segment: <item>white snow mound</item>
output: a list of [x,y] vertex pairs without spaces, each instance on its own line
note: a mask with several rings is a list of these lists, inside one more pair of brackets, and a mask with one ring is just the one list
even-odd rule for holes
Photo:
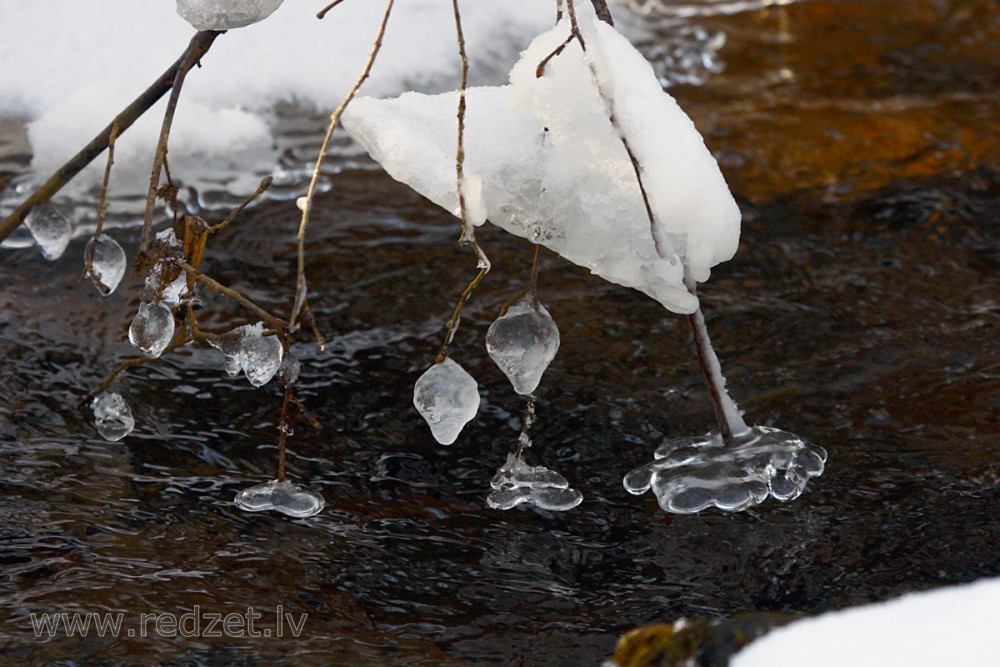
[[[691,120],[661,88],[649,64],[627,39],[605,23],[584,19],[580,25],[587,48],[574,41],[547,63],[542,77],[536,77],[536,66],[568,38],[570,27],[566,20],[534,40],[511,71],[509,85],[468,89],[467,100],[464,173],[482,184],[474,203],[485,208],[489,220],[509,232],[541,244],[610,281],[640,290],[676,313],[692,313],[699,302],[684,286],[685,269],[695,281],[706,281],[713,266],[732,257],[738,246],[741,215],[715,160]],[[408,93],[393,99],[356,98],[342,118],[345,127],[392,176],[457,215],[458,203],[455,166],[458,92],[435,95]],[[642,168],[643,181],[654,213],[663,256],[658,254],[634,169],[622,142],[624,136]],[[614,116],[621,135],[608,117]]]

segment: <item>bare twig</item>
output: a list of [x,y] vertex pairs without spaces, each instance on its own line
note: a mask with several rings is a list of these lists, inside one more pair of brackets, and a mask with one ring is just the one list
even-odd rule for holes
[[[298,252],[298,260],[295,303],[299,304],[304,303],[304,294],[300,295],[299,291],[305,289],[304,273],[305,269],[305,252],[304,248],[305,236],[321,168],[334,130],[344,110],[357,93],[361,86],[368,77],[381,46],[390,14],[395,0],[388,0],[374,41],[363,70],[352,87],[331,115],[329,125],[319,152],[307,193],[301,206],[302,214],[297,238]],[[294,306],[290,318],[290,326],[294,327],[298,320],[300,312]]]
[[107,204],[107,195],[112,167],[114,163],[114,150],[116,140],[121,130],[117,123],[113,123],[108,142],[108,156],[99,197],[97,226],[94,235],[96,237],[101,235],[105,221]]
[[196,34],[181,57],[145,91],[115,117],[113,121],[99,133],[79,152],[61,167],[6,218],[0,224],[0,241],[4,240],[19,226],[30,209],[40,203],[48,201],[82,170],[107,148],[112,133],[115,127],[119,128],[119,135],[123,133],[165,94],[170,90],[181,64],[190,57],[199,58],[207,52],[214,40],[220,33],[216,31],[203,31]]
[[461,318],[461,313],[466,303],[471,295],[478,286],[489,270],[485,267],[480,269],[476,276],[466,287],[462,293],[458,303],[450,319],[446,324],[446,338],[441,350],[436,359],[436,363],[440,363],[446,358],[448,349],[458,328]]
[[189,343],[194,339],[187,335],[182,331],[178,331],[175,336],[173,341],[164,349],[160,356],[155,358],[147,356],[129,358],[122,360],[113,372],[96,388],[84,397],[80,399],[80,403],[84,403],[104,392],[122,372],[130,368],[147,364],[161,358],[172,351]]
[[614,26],[614,22],[608,7],[606,0],[592,0],[592,4],[598,18],[612,26]]
[[332,2],[319,12],[316,14],[317,18],[321,20],[324,19],[326,14],[333,9],[339,5],[344,1],[342,0],[335,0]]
[[536,397],[533,393],[528,395],[522,427],[514,455],[515,459],[520,459],[524,449],[532,445],[529,432],[535,422],[536,416],[535,406],[536,402]]
[[272,328],[278,330],[285,330],[289,328],[289,324],[269,313],[255,304],[241,293],[225,286],[199,271],[186,262],[178,262],[177,265],[211,290],[233,299],[258,316]]
[[197,64],[204,53],[189,49],[180,60],[173,81],[170,95],[165,112],[155,154],[147,197],[143,223],[143,232],[139,250],[140,254],[144,253],[153,238],[153,217],[160,176],[167,155],[170,131],[174,115],[184,81],[189,70]]
[[284,389],[279,426],[279,440],[278,444],[279,452],[278,472],[277,477],[279,482],[285,481],[286,456],[286,444],[289,427],[289,418],[288,420],[289,406],[293,393],[292,384],[287,384]]
[[270,186],[274,178],[268,175],[260,183],[257,189],[245,200],[230,213],[225,220],[209,228],[210,233],[215,233],[223,230],[230,225],[247,206],[258,197],[262,195]]

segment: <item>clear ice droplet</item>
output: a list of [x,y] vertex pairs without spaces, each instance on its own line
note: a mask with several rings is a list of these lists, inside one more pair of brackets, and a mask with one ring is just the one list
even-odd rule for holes
[[458,364],[448,357],[443,361],[434,365],[422,374],[415,384],[413,400],[415,407],[427,422],[436,441],[443,445],[450,445],[455,441],[465,425],[477,414],[480,403],[480,397],[476,380]]
[[89,276],[91,280],[103,296],[109,296],[115,290],[125,274],[127,261],[125,253],[121,246],[112,238],[104,233],[90,239],[86,247],[84,257],[85,265],[90,267]]
[[623,481],[626,490],[637,496],[652,488],[661,508],[668,512],[683,514],[699,512],[713,506],[726,511],[740,511],[763,502],[769,495],[780,501],[793,500],[801,494],[811,477],[818,477],[823,473],[827,456],[823,448],[812,445],[796,435],[773,428],[757,426],[750,429],[749,439],[733,445],[726,445],[717,433],[696,437],[673,439],[660,446],[654,454],[655,460],[630,472]]
[[132,345],[150,357],[155,358],[160,356],[173,338],[175,327],[174,317],[169,308],[161,303],[144,303],[140,303],[139,310],[132,320],[129,330],[129,339]]
[[572,509],[582,502],[583,496],[580,492],[570,487],[568,481],[560,474],[542,466],[528,466],[520,457],[510,454],[506,462],[498,471],[490,483],[494,490],[487,498],[488,505],[494,509],[508,510],[521,504],[530,504],[540,508],[555,511],[564,511]]
[[536,302],[533,294],[527,294],[510,306],[506,313],[491,325],[486,336],[486,347],[489,355],[510,381],[518,394],[527,395],[535,391],[544,373],[557,353],[560,342],[558,327],[547,310]]
[[72,225],[67,217],[57,208],[49,202],[43,202],[31,208],[24,221],[25,226],[27,227],[39,248],[42,255],[46,260],[53,261],[59,258],[65,250],[72,236]]
[[129,406],[119,393],[112,392],[99,395],[93,401],[92,406],[94,413],[96,429],[103,438],[110,441],[117,441],[128,435],[134,429],[135,421]]
[[297,518],[303,518],[313,516],[321,512],[325,505],[325,501],[319,494],[287,480],[283,481],[274,480],[242,490],[235,497],[234,502],[237,507],[245,511],[254,512],[273,510]]
[[280,380],[287,385],[291,385],[298,381],[301,370],[301,364],[297,358],[289,352],[282,361],[278,372]]
[[283,354],[283,350],[280,340],[275,335],[245,335],[242,341],[241,352],[241,366],[247,378],[252,385],[259,387],[268,383],[278,371],[281,365]]

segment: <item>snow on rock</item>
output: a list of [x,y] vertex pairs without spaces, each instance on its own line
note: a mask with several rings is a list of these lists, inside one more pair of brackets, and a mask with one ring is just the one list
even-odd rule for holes
[[906,595],[891,601],[828,613],[783,627],[752,643],[731,659],[730,667],[778,667],[806,665],[810,667],[883,667],[887,665],[960,665],[964,667],[985,667],[1000,664],[1000,654],[995,632],[997,610],[1000,606],[1000,577],[965,585]]
[[268,17],[282,4],[283,0],[177,0],[177,13],[197,30],[227,30],[239,28],[256,23]]
[[[547,63],[543,77],[536,77],[536,66],[565,41],[570,29],[566,20],[534,40],[510,73],[510,85],[468,89],[464,171],[482,181],[478,201],[487,209],[489,220],[509,232],[541,244],[610,281],[641,290],[675,313],[691,313],[699,302],[684,286],[685,268],[696,281],[708,280],[711,267],[732,257],[738,246],[741,215],[714,159],[690,119],[660,87],[651,67],[626,39],[608,25],[586,18],[580,24],[587,43],[586,54],[575,41]],[[455,174],[457,91],[433,96],[411,93],[392,99],[356,98],[343,117],[344,126],[391,175],[453,213],[458,207]],[[657,251],[633,167],[621,139],[625,137],[641,165],[645,187],[659,225],[662,257]],[[608,118],[613,113],[619,128]]]

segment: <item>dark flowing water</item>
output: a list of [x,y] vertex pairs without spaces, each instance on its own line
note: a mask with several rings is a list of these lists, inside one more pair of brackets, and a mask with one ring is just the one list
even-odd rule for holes
[[[105,301],[88,285],[76,288],[84,242],[76,239],[62,260],[46,264],[32,251],[4,252],[0,274],[0,662],[7,664],[212,664],[507,665],[598,664],[628,627],[687,616],[722,617],[749,610],[822,611],[1000,574],[1000,244],[998,150],[998,3],[989,1],[815,2],[690,20],[709,31],[725,31],[724,70],[702,87],[674,87],[717,153],[746,216],[740,253],[717,271],[702,293],[709,326],[736,398],[752,422],[790,429],[828,449],[828,469],[792,504],[769,502],[741,514],[663,515],[652,497],[630,497],[620,481],[666,437],[703,433],[713,420],[684,322],[637,293],[607,284],[550,254],[542,254],[541,295],[562,330],[562,347],[540,388],[533,460],[564,473],[586,498],[573,512],[491,511],[484,505],[490,478],[515,443],[522,404],[482,349],[486,327],[527,276],[531,248],[491,228],[479,235],[496,266],[468,307],[452,354],[479,380],[484,402],[479,417],[450,449],[436,446],[411,404],[412,384],[436,354],[446,317],[475,266],[472,254],[455,247],[455,220],[376,170],[347,170],[318,204],[308,246],[312,304],[329,347],[299,342],[302,398],[324,425],[322,433],[300,424],[290,445],[289,474],[325,495],[328,509],[310,520],[240,512],[231,503],[236,491],[274,476],[279,390],[227,379],[216,350],[191,348],[129,375],[122,385],[139,422],[133,436],[114,444],[96,437],[90,411],[75,406],[129,350],[123,334],[137,303],[137,281]],[[208,250],[203,269],[268,308],[285,309],[293,286],[295,209],[272,201],[249,212]],[[142,613],[242,613],[252,606],[270,630],[277,607],[308,617],[299,638],[188,638],[138,637]],[[134,636],[35,639],[29,615],[47,612],[120,612]],[[205,324],[231,324],[243,317],[237,305],[208,296]],[[664,39],[670,18],[650,19],[648,40]],[[134,249],[138,233],[122,232],[123,246]]]

